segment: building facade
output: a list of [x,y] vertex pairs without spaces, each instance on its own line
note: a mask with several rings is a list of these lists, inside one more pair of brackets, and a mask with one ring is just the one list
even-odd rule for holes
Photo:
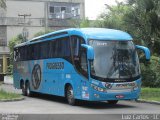
[[31,39],[34,35],[35,33],[49,29],[53,29],[54,30],[72,27],[74,27],[74,23],[75,25],[79,19],[83,19],[85,16],[85,5],[84,0],[6,0],[6,9],[4,9],[0,8],[0,74],[5,74],[7,70],[7,67],[9,59],[9,51],[8,44],[11,39],[20,34],[22,34],[23,37],[27,39]]

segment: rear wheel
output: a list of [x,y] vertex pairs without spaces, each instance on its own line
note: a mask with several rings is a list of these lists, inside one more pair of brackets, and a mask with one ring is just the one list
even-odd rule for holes
[[27,93],[26,92],[25,86],[24,82],[21,82],[21,85],[22,93],[25,97]]
[[118,100],[108,100],[108,103],[111,104],[117,104],[118,102]]
[[75,105],[76,103],[76,101],[74,97],[74,94],[72,86],[69,85],[67,88],[66,95],[67,100],[70,105]]
[[28,82],[26,82],[25,88],[26,92],[26,96],[31,96],[32,94],[30,90],[30,83]]

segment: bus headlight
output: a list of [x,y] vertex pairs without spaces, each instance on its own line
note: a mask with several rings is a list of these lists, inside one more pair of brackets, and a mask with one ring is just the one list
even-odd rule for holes
[[104,89],[93,84],[91,84],[91,87],[96,90],[101,92],[105,92],[107,90],[105,89]]
[[134,92],[135,91],[140,88],[140,84],[136,83],[134,87],[133,88]]

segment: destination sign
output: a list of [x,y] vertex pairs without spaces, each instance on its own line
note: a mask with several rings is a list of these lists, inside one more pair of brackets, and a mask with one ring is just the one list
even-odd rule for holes
[[53,63],[47,63],[46,65],[48,70],[49,69],[64,69],[64,62],[51,62]]

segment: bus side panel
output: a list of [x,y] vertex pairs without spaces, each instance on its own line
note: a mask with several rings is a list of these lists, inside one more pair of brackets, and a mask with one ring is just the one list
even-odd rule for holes
[[20,84],[21,80],[25,82],[25,81],[29,79],[27,78],[30,78],[30,71],[29,62],[27,61],[21,61],[17,62],[14,62],[13,78],[14,86],[15,88],[20,89]]

